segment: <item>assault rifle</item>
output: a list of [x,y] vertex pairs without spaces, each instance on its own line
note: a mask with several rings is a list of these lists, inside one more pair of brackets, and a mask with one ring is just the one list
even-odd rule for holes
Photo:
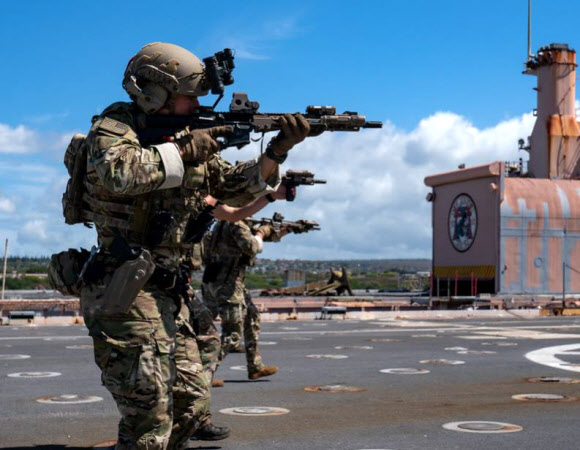
[[315,179],[313,173],[309,171],[305,170],[296,171],[294,170],[288,170],[282,177],[282,182],[286,187],[286,201],[293,201],[295,198],[295,193],[293,193],[293,188],[297,186],[303,185],[326,184],[327,181],[322,179]]
[[317,222],[302,219],[294,222],[289,221],[285,221],[283,216],[279,213],[274,213],[272,219],[265,218],[257,219],[249,218],[244,220],[250,225],[251,228],[257,228],[264,225],[270,225],[275,229],[275,233],[279,235],[282,228],[286,228],[288,232],[296,234],[305,233],[311,231],[317,231],[321,229]]
[[[281,130],[279,118],[286,113],[258,113],[259,102],[250,101],[246,93],[234,93],[228,112],[216,112],[213,107],[201,106],[192,116],[160,115],[146,115],[140,124],[138,133],[142,146],[162,141],[166,137],[172,136],[178,131],[188,127],[196,129],[227,125],[233,128],[232,134],[221,141],[223,149],[230,147],[236,147],[240,149],[251,142],[251,132],[266,134],[265,133]],[[356,132],[366,128],[382,128],[383,124],[379,121],[367,121],[366,117],[355,112],[347,111],[337,115],[335,106],[321,106],[309,105],[303,114],[311,128],[310,135],[315,136],[325,131],[345,131]]]

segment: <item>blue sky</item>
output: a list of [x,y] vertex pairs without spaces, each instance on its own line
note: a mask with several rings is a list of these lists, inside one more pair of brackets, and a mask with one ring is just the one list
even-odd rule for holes
[[[127,99],[120,82],[127,60],[146,42],[163,41],[180,44],[203,58],[227,46],[236,49],[235,84],[226,92],[245,91],[267,111],[302,111],[307,104],[335,104],[338,110],[354,110],[389,124],[382,132],[368,131],[357,136],[325,136],[296,149],[287,164],[315,168],[330,181],[328,185],[307,191],[294,205],[275,205],[290,218],[310,213],[328,221],[324,233],[301,240],[294,236],[265,256],[332,258],[344,255],[351,257],[430,257],[430,227],[424,226],[407,234],[396,228],[396,222],[430,223],[429,210],[424,201],[423,177],[431,171],[451,170],[457,160],[468,164],[512,156],[511,137],[526,132],[533,122],[527,115],[535,107],[534,78],[521,75],[527,42],[527,0],[473,2],[459,1],[360,1],[321,1],[308,2],[224,1],[212,3],[191,1],[155,2],[30,1],[0,5],[0,49],[4,59],[0,73],[3,106],[0,117],[0,238],[10,237],[16,254],[47,254],[69,245],[89,245],[93,235],[60,224],[59,201],[66,177],[61,160],[70,133],[87,130],[91,117],[112,102]],[[532,50],[551,42],[568,42],[573,49],[580,44],[578,25],[580,2],[559,3],[534,1]],[[370,246],[354,236],[363,224],[332,221],[340,208],[357,208],[363,205],[383,244]],[[366,204],[364,198],[371,197],[382,191],[385,204]],[[419,181],[412,191],[403,189],[404,177]],[[347,179],[366,188],[358,192],[345,184]],[[482,138],[479,154],[468,145]],[[352,151],[364,153],[354,157],[362,166],[354,165]],[[331,177],[350,167],[341,179]],[[394,203],[395,198],[405,198],[404,206]],[[494,149],[484,149],[491,141],[496,143]],[[239,154],[228,153],[227,157],[238,160]],[[221,106],[227,108],[227,96]]]

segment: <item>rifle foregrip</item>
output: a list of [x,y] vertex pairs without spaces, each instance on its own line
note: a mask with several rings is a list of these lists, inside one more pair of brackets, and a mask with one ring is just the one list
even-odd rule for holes
[[286,184],[286,201],[293,202],[296,196],[295,193],[295,185],[293,184]]

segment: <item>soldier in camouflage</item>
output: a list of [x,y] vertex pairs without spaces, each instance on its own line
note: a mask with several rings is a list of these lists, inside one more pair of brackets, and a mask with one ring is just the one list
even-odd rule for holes
[[[213,376],[218,367],[221,356],[221,346],[220,335],[215,325],[212,313],[189,285],[188,293],[189,301],[189,311],[184,311],[182,317],[189,317],[190,324],[193,328],[200,356],[201,372],[193,379],[198,392],[202,394],[206,393],[205,386],[223,386],[223,380],[214,380]],[[229,436],[229,429],[225,427],[216,427],[211,422],[210,395],[200,395],[195,402],[195,410],[201,412],[199,418],[199,425],[194,434],[193,439],[206,441],[223,439]],[[247,217],[253,214],[274,200],[285,200],[287,187],[281,184],[276,192],[265,196],[243,207],[227,207],[218,204],[218,212],[223,221],[234,221],[241,217]],[[201,242],[194,245],[193,249],[189,252],[192,271],[196,271],[202,268],[203,247]],[[203,377],[200,384],[199,377]]]
[[203,300],[216,318],[219,313],[222,325],[221,343],[222,345],[220,359],[241,346],[242,335],[244,339],[248,374],[249,379],[256,379],[276,373],[277,367],[264,364],[258,348],[258,340],[260,329],[260,319],[259,312],[244,284],[246,267],[253,265],[257,254],[261,252],[264,241],[277,242],[288,232],[283,226],[277,234],[271,225],[264,225],[254,231],[245,221],[229,222],[219,221],[213,230],[204,237],[206,267],[203,280]]
[[171,44],[155,43],[146,46],[131,59],[126,70],[123,85],[132,98],[133,103],[114,103],[95,119],[86,140],[87,153],[82,212],[83,221],[95,223],[99,246],[85,266],[82,275],[81,305],[86,324],[93,339],[95,360],[102,372],[102,382],[112,395],[121,414],[116,449],[183,449],[198,425],[203,412],[196,401],[209,394],[190,316],[191,310],[182,303],[187,296],[188,261],[194,244],[183,243],[184,230],[189,221],[209,211],[218,219],[225,217],[231,205],[258,207],[262,196],[276,191],[280,180],[278,167],[290,149],[308,135],[308,123],[300,116],[286,116],[281,120],[282,130],[260,158],[233,166],[216,156],[219,146],[217,138],[232,132],[226,127],[182,131],[177,129],[174,136],[152,136],[147,133],[147,115],[190,115],[199,105],[196,97],[207,94],[208,90],[203,64],[187,50]]

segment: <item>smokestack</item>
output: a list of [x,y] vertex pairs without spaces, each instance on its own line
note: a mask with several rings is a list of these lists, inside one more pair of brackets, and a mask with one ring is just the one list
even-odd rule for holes
[[575,51],[569,48],[567,44],[554,43],[539,49],[537,54],[527,61],[525,73],[537,76],[537,119],[530,140],[530,154],[529,171],[530,175],[536,178],[569,179],[577,178],[580,173],[580,128],[575,116],[575,78],[576,58]]

